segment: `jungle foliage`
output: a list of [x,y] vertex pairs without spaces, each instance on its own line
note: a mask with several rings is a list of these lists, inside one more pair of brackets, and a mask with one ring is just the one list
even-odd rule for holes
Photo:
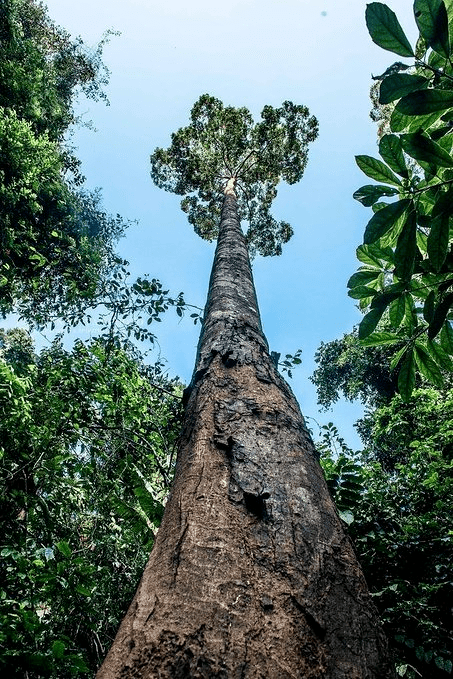
[[447,677],[452,673],[453,619],[452,615],[453,587],[451,564],[453,558],[451,497],[453,489],[453,392],[450,375],[444,374],[446,386],[441,389],[420,378],[408,403],[396,391],[396,383],[391,381],[391,352],[388,347],[363,347],[355,332],[336,341],[322,345],[316,356],[318,366],[313,376],[322,405],[328,407],[337,400],[341,393],[351,400],[360,399],[367,409],[357,424],[364,446],[363,451],[353,452],[340,437],[337,428],[331,423],[321,428],[322,436],[318,448],[328,484],[341,516],[347,526],[392,647],[399,676],[429,679]]
[[99,339],[84,343],[78,340],[70,352],[58,341],[36,355],[29,334],[21,329],[0,333],[0,557],[0,671],[3,676],[18,678],[92,676],[106,653],[143,570],[161,518],[174,464],[174,444],[178,429],[182,389],[178,383],[165,378],[159,365],[147,367],[132,346],[124,349]]
[[[443,370],[453,370],[453,329],[452,325],[453,287],[453,68],[452,55],[453,33],[453,3],[440,0],[414,0],[414,15],[420,35],[415,46],[411,46],[394,12],[383,3],[373,2],[366,7],[366,22],[373,41],[385,49],[412,60],[409,64],[397,61],[379,77],[379,104],[387,108],[387,132],[379,141],[380,159],[362,155],[356,157],[357,164],[366,175],[380,183],[362,186],[353,196],[374,213],[366,227],[363,244],[356,251],[362,266],[348,281],[349,293],[366,313],[359,326],[359,335],[366,346],[387,345],[392,348],[391,370],[397,373],[398,389],[403,399],[408,400],[415,386],[417,372],[440,389],[443,383]],[[388,322],[389,329],[375,332],[382,317]]]

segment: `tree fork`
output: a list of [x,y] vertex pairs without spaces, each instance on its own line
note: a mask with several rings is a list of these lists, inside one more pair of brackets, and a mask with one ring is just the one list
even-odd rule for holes
[[273,365],[261,325],[246,244],[239,222],[233,181],[225,192],[220,230],[194,373],[188,394],[174,482],[157,539],[136,594],[96,679],[183,679],[187,678],[250,679],[311,679],[385,679],[393,676],[383,632],[361,571],[331,499],[311,439],[295,397]]

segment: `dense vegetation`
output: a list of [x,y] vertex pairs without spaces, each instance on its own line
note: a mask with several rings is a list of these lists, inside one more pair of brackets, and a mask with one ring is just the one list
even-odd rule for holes
[[324,426],[320,445],[321,459],[331,491],[352,538],[392,646],[399,676],[439,678],[451,675],[453,658],[452,497],[453,483],[453,359],[453,192],[453,145],[452,124],[453,98],[453,4],[448,0],[414,0],[414,14],[420,37],[412,48],[392,10],[377,1],[367,5],[366,20],[372,40],[385,49],[412,60],[410,64],[396,62],[374,80],[372,117],[379,123],[379,159],[361,155],[355,158],[362,171],[380,184],[364,185],[353,196],[375,212],[365,228],[364,241],[356,250],[361,266],[348,282],[349,294],[365,313],[358,330],[319,347],[316,358],[318,366],[312,378],[318,389],[319,402],[327,408],[342,395],[350,400],[359,399],[365,407],[365,416],[356,424],[365,448],[354,454],[341,439],[334,424]]
[[66,348],[60,336],[47,348],[36,353],[30,334],[24,330],[0,330],[0,674],[12,678],[92,676],[105,654],[141,574],[158,527],[170,481],[181,398],[181,385],[164,377],[160,365],[149,366],[129,339],[154,341],[151,325],[171,305],[182,315],[185,306],[182,296],[170,297],[159,281],[145,276],[129,283],[128,264],[117,255],[114,246],[127,225],[119,216],[111,217],[102,210],[99,193],[84,190],[80,164],[69,142],[72,125],[78,122],[75,110],[78,94],[102,100],[108,73],[100,60],[105,38],[94,51],[53,23],[42,4],[33,0],[3,0],[0,7],[0,312],[5,316],[12,311],[39,328],[57,321],[63,329],[90,322],[93,335],[98,323],[98,337]]
[[[6,676],[31,679],[91,676],[104,656],[140,577],[159,523],[172,474],[182,386],[166,378],[159,365],[149,366],[131,339],[153,341],[152,322],[171,306],[181,315],[186,306],[181,295],[171,296],[158,281],[145,276],[130,284],[127,267],[114,248],[128,223],[103,211],[99,193],[87,193],[77,156],[69,141],[79,93],[102,101],[108,74],[101,61],[103,41],[92,51],[53,22],[37,0],[2,0],[0,12],[0,313],[15,312],[39,326],[57,321],[67,327],[97,319],[99,337],[67,347],[59,337],[45,350],[36,351],[30,333],[20,329],[0,332],[0,672]],[[452,2],[415,0],[415,14],[421,37],[414,48],[409,44],[393,12],[378,2],[367,6],[367,24],[375,42],[411,60],[409,66],[398,61],[378,79],[381,160],[358,156],[359,167],[379,183],[359,188],[355,197],[374,211],[357,254],[362,266],[350,281],[350,292],[366,313],[358,331],[321,346],[314,378],[322,405],[328,407],[341,395],[362,401],[367,411],[358,426],[365,448],[353,453],[338,436],[334,425],[325,425],[319,448],[329,486],[350,533],[386,627],[400,676],[442,679],[452,673],[452,522],[453,460],[452,197]],[[267,211],[259,215],[244,197],[243,215],[267,220],[269,238],[257,240],[256,251],[278,252],[291,233],[288,225],[276,223]],[[183,205],[203,237],[215,237],[209,219],[219,206],[206,194]],[[258,160],[250,155],[244,169],[257,179],[256,194],[272,197],[276,186],[259,187]],[[276,111],[268,111],[267,125],[277,125]],[[287,108],[278,115],[304,114]]]
[[[373,2],[367,6],[366,21],[372,40],[385,49],[414,61],[410,64],[395,62],[379,77],[378,102],[381,112],[379,151],[382,160],[362,155],[355,158],[365,175],[381,183],[361,187],[353,196],[365,206],[372,206],[374,214],[366,226],[363,243],[356,251],[362,267],[349,279],[350,296],[360,300],[360,307],[367,311],[359,326],[359,337],[365,338],[368,346],[386,344],[393,347],[392,369],[398,372],[398,389],[404,399],[409,399],[414,388],[416,371],[439,388],[443,385],[442,370],[452,371],[453,331],[451,323],[453,303],[453,260],[452,233],[453,203],[453,138],[451,125],[453,105],[453,68],[452,55],[453,33],[453,3],[441,0],[415,0],[413,11],[420,35],[414,47],[409,43],[394,13],[384,4]],[[384,331],[374,332],[383,315],[390,326]],[[383,197],[397,198],[389,203],[381,201]]]

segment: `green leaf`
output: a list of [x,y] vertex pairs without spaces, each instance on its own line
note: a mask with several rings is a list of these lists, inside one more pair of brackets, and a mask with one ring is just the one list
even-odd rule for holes
[[355,157],[356,162],[359,167],[366,175],[375,180],[397,186],[401,186],[401,181],[390,169],[386,164],[379,160],[366,155],[359,155]]
[[395,251],[395,275],[401,280],[408,280],[412,275],[414,268],[415,256],[417,251],[416,234],[416,220],[415,211],[410,212],[398,238],[397,245]]
[[52,655],[56,658],[61,658],[63,657],[66,646],[62,641],[58,640],[53,642],[52,647]]
[[453,305],[453,292],[447,294],[443,300],[438,304],[434,312],[433,319],[428,329],[428,336],[431,340],[436,336],[441,329],[446,319],[449,312]]
[[414,14],[419,31],[425,40],[427,45],[440,54],[448,58],[450,51],[448,24],[448,20],[446,8],[442,0],[415,0],[414,5]]
[[378,293],[374,288],[370,288],[363,285],[359,285],[352,288],[348,291],[348,296],[354,299],[364,299],[372,297]]
[[453,356],[453,328],[450,322],[446,321],[442,327],[440,338],[441,345],[445,352]]
[[434,290],[431,290],[428,295],[425,301],[423,309],[423,316],[425,320],[428,324],[432,322],[434,314],[435,293]]
[[435,361],[439,365],[444,369],[453,372],[453,362],[449,355],[445,352],[441,345],[433,341],[428,339],[427,344],[427,348],[431,356]]
[[427,162],[436,166],[453,168],[453,157],[437,143],[433,141],[425,134],[420,131],[415,133],[401,135],[402,145],[405,152],[417,161]]
[[406,352],[408,347],[407,348],[407,345],[403,347],[397,352],[393,356],[390,363],[390,371],[394,371],[398,365],[401,359]]
[[449,218],[445,213],[432,220],[427,242],[427,250],[429,259],[434,271],[438,272],[441,268],[447,256],[449,243]]
[[366,265],[378,268],[380,271],[382,268],[382,260],[386,262],[393,262],[393,252],[388,248],[384,249],[375,244],[371,245],[360,245],[356,250],[356,255],[359,260]]
[[365,230],[364,237],[364,244],[371,244],[383,236],[398,223],[399,219],[404,215],[411,202],[410,200],[404,199],[388,205],[384,208],[375,213],[368,223]]
[[379,270],[373,269],[375,270],[360,270],[351,276],[347,284],[347,288],[353,288],[360,285],[365,285],[370,282],[375,280],[380,274]]
[[400,113],[410,116],[427,115],[439,112],[444,112],[453,107],[453,90],[428,89],[426,90],[421,90],[408,94],[399,101],[396,108]]
[[366,22],[368,30],[373,41],[382,48],[405,57],[413,57],[414,53],[411,46],[404,33],[394,12],[388,8],[385,4],[374,2],[367,5],[366,12]]
[[357,200],[367,207],[373,205],[377,200],[383,196],[392,196],[397,195],[398,191],[396,188],[379,185],[364,185],[353,194],[353,198]]
[[391,134],[387,134],[382,137],[379,143],[379,152],[383,159],[391,168],[393,170],[406,179],[409,175],[403,153],[401,140],[397,135]]
[[374,331],[382,316],[385,310],[385,306],[372,308],[363,318],[359,325],[359,329],[358,333],[361,340],[366,338]]
[[396,329],[401,323],[404,317],[405,313],[405,295],[403,294],[392,302],[389,307],[389,317],[391,325]]
[[427,130],[442,116],[443,110],[440,110],[436,112],[421,116],[422,115],[407,115],[399,111],[399,105],[403,100],[400,101],[393,110],[390,120],[390,125],[392,132],[400,132],[404,131],[409,132],[414,132],[420,130]]
[[388,345],[395,344],[401,342],[401,338],[393,333],[385,332],[376,332],[378,333],[373,333],[361,341],[363,346],[371,346]]
[[412,349],[408,349],[404,358],[401,363],[398,378],[398,389],[403,401],[407,402],[409,401],[415,386],[415,365],[413,351]]
[[418,342],[415,343],[415,358],[417,366],[421,374],[431,383],[441,388],[444,383],[442,375],[438,365],[430,356],[424,347]]
[[57,549],[59,550],[61,554],[68,558],[71,557],[72,553],[68,543],[65,541],[61,541],[56,544]]
[[380,89],[379,104],[387,104],[403,97],[410,93],[420,90],[429,85],[429,80],[423,76],[401,73],[397,73],[387,77],[381,82]]

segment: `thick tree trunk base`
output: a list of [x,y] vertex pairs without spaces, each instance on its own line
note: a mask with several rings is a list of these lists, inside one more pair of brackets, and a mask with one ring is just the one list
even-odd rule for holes
[[[295,398],[269,362],[266,346],[256,336],[241,343],[239,327],[224,327],[198,384],[194,386],[188,406],[174,486],[156,543],[135,597],[98,679],[217,678],[233,679],[278,678],[380,679],[393,676],[386,658],[385,641],[362,574],[329,494]],[[248,354],[251,345],[258,349],[260,356]]]

